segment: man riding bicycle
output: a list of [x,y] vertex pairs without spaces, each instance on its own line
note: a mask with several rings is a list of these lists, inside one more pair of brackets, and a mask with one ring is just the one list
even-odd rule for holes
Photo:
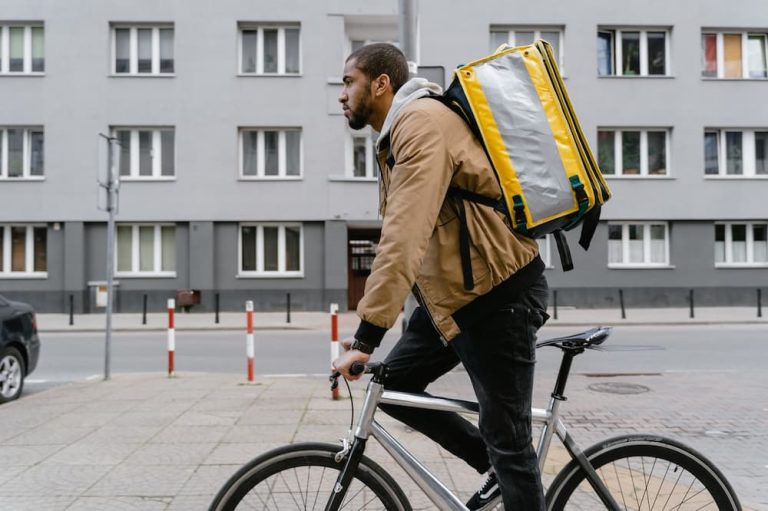
[[378,347],[386,331],[393,326],[408,294],[413,292],[419,303],[402,336],[385,361],[389,368],[385,389],[422,393],[429,384],[462,362],[470,378],[480,406],[479,428],[456,414],[440,411],[381,406],[387,413],[423,433],[482,473],[489,473],[485,484],[466,504],[471,509],[481,509],[500,492],[506,509],[543,510],[544,498],[531,433],[531,405],[535,357],[535,334],[548,318],[546,311],[548,290],[536,241],[513,232],[505,216],[489,207],[460,199],[449,190],[461,189],[492,198],[501,197],[501,191],[485,151],[465,122],[442,103],[428,97],[441,93],[438,86],[418,77],[408,80],[408,63],[400,50],[390,44],[371,44],[354,51],[346,60],[340,102],[350,127],[357,130],[369,125],[380,134],[377,145],[380,174],[380,211],[383,223],[378,251],[357,310],[361,323],[353,338],[343,341],[345,351],[333,364],[350,381],[360,378],[349,373],[353,362],[367,363],[373,350]]

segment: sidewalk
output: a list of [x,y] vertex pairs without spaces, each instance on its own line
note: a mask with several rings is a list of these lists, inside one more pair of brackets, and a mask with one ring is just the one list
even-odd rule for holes
[[[548,324],[552,326],[580,326],[587,327],[599,325],[607,326],[618,325],[664,325],[768,323],[768,310],[764,311],[763,317],[757,318],[757,307],[720,307],[716,308],[702,307],[694,309],[695,317],[691,319],[689,308],[626,309],[626,318],[622,319],[620,309],[579,309],[568,307],[560,307],[555,320],[553,309],[548,310],[551,317]],[[326,312],[292,312],[289,324],[285,312],[254,312],[254,328],[259,330],[286,329],[326,330],[330,328],[330,315]],[[175,317],[175,327],[177,331],[194,330],[244,330],[246,323],[245,313],[221,312],[218,325],[213,313],[188,313],[176,312]],[[106,323],[105,313],[77,315],[73,316],[73,325],[69,325],[69,314],[37,314],[37,324],[40,332],[63,332],[104,331]],[[146,325],[142,324],[142,315],[135,313],[113,314],[112,321],[113,331],[157,331],[167,329],[168,320],[167,313],[147,313]],[[357,328],[358,319],[354,312],[339,313],[339,329],[347,331]]]

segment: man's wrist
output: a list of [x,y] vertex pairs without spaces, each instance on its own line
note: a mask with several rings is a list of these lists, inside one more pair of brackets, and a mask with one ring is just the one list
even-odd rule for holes
[[362,341],[355,339],[351,346],[351,350],[356,350],[369,355],[374,351],[375,347]]

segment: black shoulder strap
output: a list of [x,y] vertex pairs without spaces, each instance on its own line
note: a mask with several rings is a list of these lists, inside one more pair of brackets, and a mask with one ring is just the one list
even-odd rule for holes
[[600,204],[596,204],[593,208],[585,213],[579,241],[580,247],[581,245],[586,251],[589,247],[599,222],[601,212],[601,208]]
[[564,272],[569,271],[573,269],[573,263],[567,241],[563,233],[563,231],[558,229],[552,233],[557,245],[562,267]]

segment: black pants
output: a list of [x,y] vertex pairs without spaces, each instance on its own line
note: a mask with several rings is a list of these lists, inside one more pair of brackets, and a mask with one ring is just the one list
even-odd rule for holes
[[544,509],[544,500],[536,454],[532,445],[531,422],[531,409],[535,356],[536,332],[548,318],[546,311],[548,292],[546,280],[542,275],[528,290],[497,310],[491,310],[445,347],[421,306],[415,310],[403,335],[386,359],[389,369],[385,389],[422,393],[429,384],[461,363],[468,373],[479,403],[479,429],[456,413],[391,406],[381,406],[385,412],[426,435],[481,473],[486,472],[492,464],[501,485],[504,504],[507,510],[536,511]]

